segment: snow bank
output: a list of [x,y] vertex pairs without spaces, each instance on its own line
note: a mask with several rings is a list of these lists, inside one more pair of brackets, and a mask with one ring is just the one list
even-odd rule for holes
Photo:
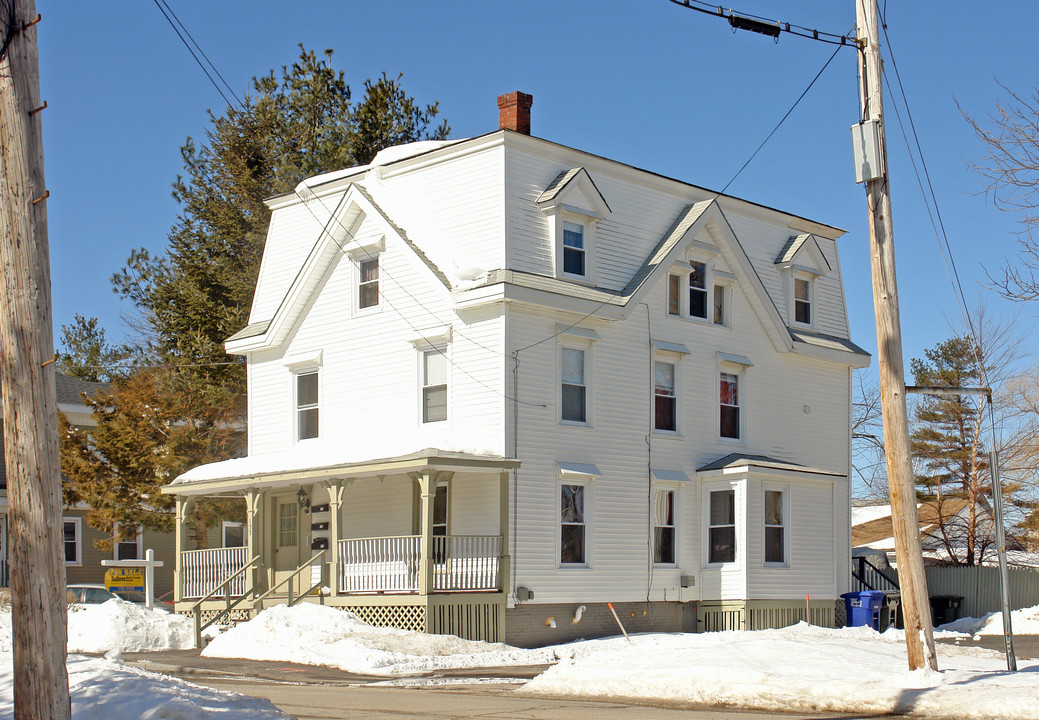
[[145,607],[118,599],[114,599],[98,605],[74,605],[69,608],[68,652],[104,653],[113,650],[129,652],[174,649],[185,649],[195,647],[192,621],[185,616],[172,614],[162,610],[150,610]]
[[832,630],[803,624],[780,630],[672,635],[656,634],[633,637],[633,643],[615,639],[579,650],[526,685],[524,691],[573,696],[622,697],[738,707],[763,711],[784,711],[870,713],[900,713],[963,718],[1039,718],[1039,705],[1036,701],[1035,674],[1039,665],[1029,664],[1022,673],[1006,674],[1003,656],[989,650],[942,645],[938,648],[940,672],[906,670],[905,648],[892,633],[887,638],[867,628]]
[[[178,679],[141,670],[105,659],[73,655],[68,658],[68,668],[73,720],[238,720],[284,720],[290,716],[279,711],[267,700],[204,688]],[[11,655],[0,654],[0,720],[13,718],[13,684]]]
[[240,624],[215,638],[202,652],[203,656],[280,661],[327,666],[358,674],[395,676],[422,673],[440,669],[524,665],[554,662],[557,657],[554,649],[524,650],[501,644],[471,641],[448,635],[432,635],[389,628],[378,628],[365,624],[349,613],[329,607],[302,603],[296,607],[276,606],[263,611],[251,621]]
[[[76,604],[68,606],[68,652],[105,653],[112,650],[128,652],[191,648],[195,646],[192,622],[189,618],[157,609],[153,610],[118,599],[114,599],[98,605]],[[0,609],[0,653],[11,653],[11,612],[9,607]]]
[[[940,626],[940,630],[973,635],[1004,635],[1003,618],[1001,612],[991,612],[980,618],[962,618],[956,621]],[[1011,611],[1011,628],[1014,634],[1039,634],[1039,605],[1028,608]]]

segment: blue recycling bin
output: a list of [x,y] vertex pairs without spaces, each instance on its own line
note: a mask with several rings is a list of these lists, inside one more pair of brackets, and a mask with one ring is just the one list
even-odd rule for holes
[[885,601],[886,593],[882,591],[860,591],[847,593],[840,596],[845,600],[846,608],[846,626],[869,626],[876,630],[880,631],[880,615]]

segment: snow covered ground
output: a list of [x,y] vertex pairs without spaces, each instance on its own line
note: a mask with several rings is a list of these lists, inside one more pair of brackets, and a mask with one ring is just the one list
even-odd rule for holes
[[[207,656],[275,660],[329,666],[357,673],[399,677],[452,668],[553,664],[547,671],[522,687],[522,691],[574,697],[623,697],[753,709],[863,713],[896,712],[935,717],[1039,719],[1039,662],[1020,660],[1018,674],[1006,673],[1004,656],[985,649],[939,644],[939,672],[906,670],[904,635],[893,629],[881,635],[868,628],[826,629],[803,624],[780,630],[694,634],[652,634],[588,641],[534,650],[368,626],[345,613],[323,606],[303,605],[295,608],[275,607],[215,638],[202,654]],[[212,690],[121,664],[120,651],[187,647],[192,641],[186,619],[117,601],[98,606],[81,606],[70,611],[70,652],[109,652],[107,659],[71,655],[68,663],[75,720],[177,720],[219,718],[226,720],[285,718],[266,701]],[[12,716],[10,613],[0,612],[0,655],[8,657],[0,666],[0,720]],[[1001,618],[962,619],[939,634],[944,638],[1001,632]],[[1016,633],[1039,633],[1038,607],[1014,612],[1013,622]]]

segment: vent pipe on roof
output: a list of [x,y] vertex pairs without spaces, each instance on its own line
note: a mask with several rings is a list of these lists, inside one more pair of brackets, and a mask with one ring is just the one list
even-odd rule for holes
[[533,95],[515,91],[498,97],[497,102],[499,110],[499,129],[505,129],[524,134],[530,136],[530,109],[533,103]]

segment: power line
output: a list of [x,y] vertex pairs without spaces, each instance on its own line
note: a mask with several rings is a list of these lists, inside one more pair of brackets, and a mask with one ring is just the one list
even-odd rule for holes
[[[179,18],[174,22],[173,17],[176,17],[164,0],[153,0],[155,5],[164,16],[177,35],[211,83],[229,107],[241,106],[234,92],[219,73],[209,59],[197,44],[198,51],[231,92],[232,97],[235,97],[235,102],[229,99],[220,86],[214,79],[205,65],[185,38],[184,34],[190,35],[181,22],[181,28],[185,29],[183,34],[176,23],[180,23]],[[194,42],[194,38],[190,39]]]
[[781,32],[816,41],[841,46],[856,47],[856,39],[849,34],[843,35],[826,32],[790,23],[767,18],[749,13],[739,12],[700,0],[670,0],[673,4],[721,19],[727,20],[733,30],[747,30],[772,37],[777,40]]

